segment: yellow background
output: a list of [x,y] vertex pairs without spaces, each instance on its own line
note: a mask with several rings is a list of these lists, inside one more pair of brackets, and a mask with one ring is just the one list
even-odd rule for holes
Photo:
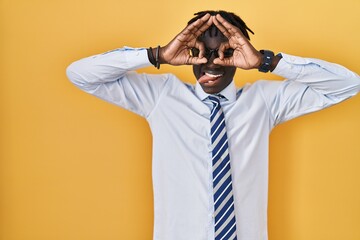
[[[194,12],[206,9],[223,9],[235,12],[241,16],[255,33],[251,41],[257,49],[271,49],[296,55],[314,57],[339,63],[359,73],[360,39],[360,0],[331,1],[327,0],[276,0],[270,1],[200,0],[164,1],[86,0],[0,0],[0,111],[0,240],[113,240],[117,239],[144,240],[152,238],[153,212],[151,173],[151,134],[145,119],[79,91],[66,78],[65,69],[72,61],[126,45],[136,47],[165,45],[183,28]],[[271,136],[269,203],[269,240],[360,240],[360,95],[339,105],[283,124],[274,130]],[[253,71],[238,71],[236,84],[240,85],[260,78],[280,79],[270,74],[263,74]],[[160,72],[171,72],[190,82],[194,82],[190,66],[178,67],[162,66]],[[143,70],[149,72],[158,72],[154,67]]]

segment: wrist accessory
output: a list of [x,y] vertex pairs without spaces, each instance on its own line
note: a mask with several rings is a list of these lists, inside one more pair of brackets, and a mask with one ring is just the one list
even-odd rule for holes
[[274,53],[272,51],[268,50],[260,50],[260,52],[263,56],[262,62],[259,68],[257,69],[261,72],[263,72],[265,73],[270,71],[271,65],[272,62],[274,57]]
[[160,67],[159,58],[159,54],[160,46],[159,44],[156,50],[156,59],[155,57],[156,62],[156,66],[155,66],[158,70]]
[[155,58],[153,54],[153,49],[150,47],[147,49],[148,57],[149,60],[152,65],[158,69],[160,68],[159,55],[160,45],[158,45],[157,49],[156,47]]
[[154,58],[152,50],[153,50],[150,46],[147,50],[148,56],[148,58],[151,64],[155,66],[155,58]]

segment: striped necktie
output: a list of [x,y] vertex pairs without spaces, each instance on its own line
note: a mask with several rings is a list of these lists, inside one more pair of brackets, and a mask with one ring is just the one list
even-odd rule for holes
[[236,225],[234,209],[234,201],[232,187],[232,181],[230,167],[230,159],[228,147],[228,142],[225,124],[225,120],[223,112],[221,108],[220,101],[218,96],[211,95],[207,98],[212,102],[213,106],[210,117],[211,129],[212,156],[213,172],[214,209],[215,227],[215,240],[230,240],[237,239],[236,232]]

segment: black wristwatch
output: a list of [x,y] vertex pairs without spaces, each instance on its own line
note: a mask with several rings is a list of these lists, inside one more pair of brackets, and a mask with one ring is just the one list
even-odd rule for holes
[[269,50],[260,50],[260,52],[263,56],[262,62],[259,68],[257,69],[261,72],[263,72],[265,73],[270,71],[272,61],[273,61],[274,56],[274,52],[273,52]]

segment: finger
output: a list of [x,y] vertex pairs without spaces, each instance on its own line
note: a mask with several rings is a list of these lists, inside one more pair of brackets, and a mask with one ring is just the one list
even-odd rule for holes
[[227,66],[234,66],[233,61],[233,57],[229,58],[223,58],[225,59],[215,58],[213,61],[213,63],[218,65]]
[[199,49],[199,56],[197,57],[202,58],[204,57],[205,50],[205,46],[203,42],[197,41],[195,43],[195,47]]
[[203,24],[199,27],[197,32],[195,34],[197,38],[199,36],[203,33],[213,24],[213,16],[209,16],[211,17]]
[[207,29],[208,29],[212,22],[213,21],[210,14],[206,14],[206,15],[187,26],[183,31],[183,34],[188,35],[191,33],[195,36],[195,38],[197,37]]
[[213,20],[213,22],[218,29],[222,32],[225,37],[230,38],[231,36],[230,32],[225,28],[221,22],[219,22],[217,18],[216,19],[216,15]]
[[187,65],[196,65],[203,64],[207,63],[207,59],[205,58],[193,57],[189,57],[186,62]]
[[[239,28],[236,27],[227,21],[219,14],[218,13],[215,17],[216,21],[217,21],[226,29],[228,33],[237,37],[240,37],[245,38],[245,37]],[[215,24],[215,19],[214,22]]]
[[219,58],[222,60],[224,59],[224,51],[229,48],[230,48],[230,46],[229,42],[225,42],[221,43],[221,44],[218,51]]

